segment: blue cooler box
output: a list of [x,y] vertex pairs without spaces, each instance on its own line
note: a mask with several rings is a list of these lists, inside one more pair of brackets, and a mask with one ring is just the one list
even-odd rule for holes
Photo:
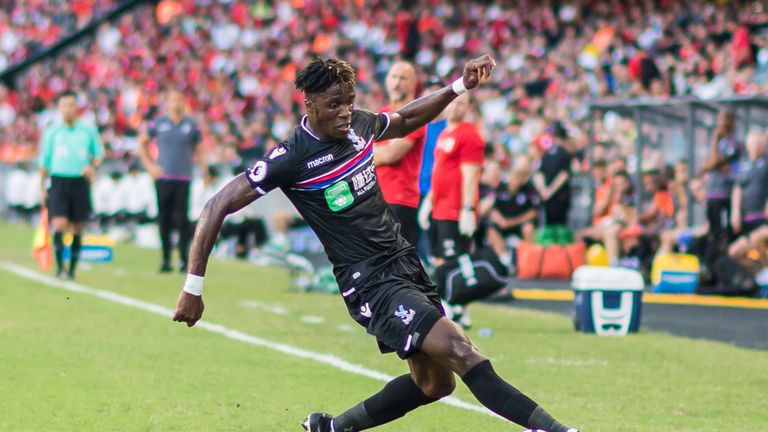
[[634,270],[615,267],[582,266],[575,271],[572,278],[572,287],[574,291],[574,325],[577,330],[587,333],[595,333],[599,335],[625,335],[631,332],[637,332],[640,325],[644,282],[640,273]]

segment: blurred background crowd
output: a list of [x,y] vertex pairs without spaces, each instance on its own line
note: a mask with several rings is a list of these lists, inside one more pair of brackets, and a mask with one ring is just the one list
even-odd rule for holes
[[[91,35],[0,83],[0,162],[17,167],[16,185],[23,185],[22,172],[35,176],[32,168],[44,125],[56,120],[55,96],[64,89],[75,90],[82,117],[98,127],[109,161],[102,171],[102,183],[122,184],[143,173],[136,161],[138,135],[145,121],[162,111],[162,91],[170,87],[181,89],[201,132],[201,142],[213,174],[222,182],[290,135],[303,109],[303,96],[292,87],[297,70],[316,57],[338,56],[358,67],[358,105],[375,111],[387,103],[383,80],[392,63],[403,58],[415,64],[421,89],[430,81],[448,82],[458,76],[466,60],[490,52],[499,62],[491,83],[476,91],[472,117],[486,143],[485,189],[498,188],[522,154],[531,159],[531,171],[541,170],[540,160],[553,145],[564,148],[572,158],[569,171],[590,181],[588,204],[576,200],[573,205],[594,208],[607,179],[644,172],[641,188],[652,198],[661,190],[679,205],[674,192],[688,187],[679,196],[699,198],[705,173],[690,172],[683,152],[659,147],[637,154],[637,139],[643,132],[632,117],[588,110],[590,101],[664,101],[682,98],[710,99],[768,94],[768,5],[759,1],[661,0],[650,2],[575,0],[556,1],[326,0],[163,0],[159,2],[140,2],[113,21],[101,23]],[[0,0],[0,71],[21,63],[127,1],[107,0],[49,1],[29,0]],[[133,203],[106,203],[111,193],[94,191],[95,212],[108,216],[141,211],[152,218],[152,183],[145,178],[145,197]],[[35,185],[27,194],[7,181],[9,203],[22,211],[35,212]],[[658,201],[665,228],[692,224],[687,215],[677,216],[680,205],[668,208]],[[605,235],[587,229],[605,215],[596,214],[579,222],[587,239]],[[756,131],[751,140],[764,142],[765,136]],[[709,149],[709,139],[696,144]],[[612,260],[622,253],[610,250]]]
[[[101,25],[95,35],[46,62],[36,64],[21,76],[14,90],[0,88],[0,153],[5,162],[27,161],[35,155],[42,125],[51,120],[53,96],[64,89],[77,89],[82,113],[100,127],[110,158],[118,159],[135,150],[135,138],[142,121],[157,109],[159,92],[171,83],[182,87],[203,130],[203,141],[212,163],[229,163],[240,157],[259,155],[289,134],[303,104],[292,83],[296,70],[316,56],[340,56],[358,67],[361,105],[375,110],[386,102],[381,81],[396,58],[412,58],[423,81],[431,76],[455,78],[466,59],[488,52],[501,60],[492,85],[476,93],[479,103],[476,119],[485,132],[485,139],[507,152],[524,152],[555,118],[565,123],[578,151],[585,147],[587,104],[591,98],[664,98],[692,95],[701,98],[764,93],[768,90],[768,8],[761,2],[660,1],[656,2],[555,1],[483,2],[329,0],[325,1],[164,0],[158,4],[142,4],[113,22]],[[0,71],[66,35],[118,2],[109,0],[53,1],[5,0],[0,13]],[[633,133],[631,125],[621,125],[608,132],[602,126],[596,132],[601,141],[614,140],[629,148]]]

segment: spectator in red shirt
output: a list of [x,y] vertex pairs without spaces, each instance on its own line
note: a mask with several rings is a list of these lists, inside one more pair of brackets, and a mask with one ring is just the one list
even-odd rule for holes
[[[401,235],[412,244],[416,244],[418,233],[417,216],[420,197],[418,181],[426,131],[425,125],[405,137],[375,143],[374,156],[376,171],[384,198],[401,222]],[[385,83],[390,105],[381,109],[381,112],[395,111],[413,100],[416,94],[416,71],[409,62],[396,62],[389,70]]]
[[465,120],[472,107],[472,102],[468,94],[456,98],[445,110],[447,125],[445,130],[439,136],[435,151],[435,164],[433,170],[432,191],[426,196],[419,213],[419,222],[422,228],[427,229],[430,225],[430,215],[432,220],[431,247],[436,266],[442,264],[444,260],[469,252],[470,238],[476,229],[477,222],[476,209],[479,196],[479,183],[485,145],[476,126],[472,123]]

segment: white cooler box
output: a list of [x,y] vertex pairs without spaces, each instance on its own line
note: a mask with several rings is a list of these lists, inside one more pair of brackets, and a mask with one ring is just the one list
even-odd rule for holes
[[577,330],[587,333],[595,333],[601,335],[625,335],[630,332],[637,332],[640,326],[642,305],[642,294],[644,286],[644,282],[640,273],[634,270],[615,267],[582,266],[575,271],[572,278],[572,287],[574,291],[574,325]]

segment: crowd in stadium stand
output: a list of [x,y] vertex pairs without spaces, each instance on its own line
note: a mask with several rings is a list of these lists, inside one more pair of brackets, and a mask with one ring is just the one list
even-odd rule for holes
[[0,5],[0,71],[50,47],[65,37],[82,28],[96,18],[103,15],[112,9],[118,4],[118,0],[76,0],[72,1],[58,0],[1,0]]
[[[768,90],[768,7],[760,2],[661,1],[657,2],[589,1],[452,2],[425,0],[411,2],[346,0],[243,1],[239,0],[162,0],[158,6],[141,6],[114,22],[100,27],[93,40],[73,47],[50,62],[35,65],[21,77],[15,91],[0,88],[0,160],[13,163],[33,159],[43,125],[53,118],[52,99],[63,89],[77,89],[84,116],[99,126],[110,159],[130,161],[136,148],[136,136],[145,119],[156,113],[163,88],[182,88],[202,130],[202,141],[212,165],[239,166],[267,151],[290,133],[303,109],[302,96],[292,88],[297,70],[316,56],[339,56],[358,67],[358,105],[375,110],[384,105],[383,77],[394,60],[404,58],[412,60],[423,83],[432,76],[447,82],[457,76],[465,60],[489,51],[499,62],[492,83],[474,92],[478,103],[473,117],[488,145],[486,183],[499,183],[493,171],[531,172],[554,146],[567,152],[571,170],[593,173],[599,186],[614,178],[614,202],[603,211],[625,213],[630,210],[631,184],[622,182],[627,171],[634,173],[641,162],[634,159],[637,130],[632,119],[610,116],[596,118],[594,132],[598,144],[590,158],[599,162],[590,167],[586,153],[589,118],[587,104],[593,98],[641,99],[692,96],[704,99],[736,95],[765,94]],[[8,1],[10,13],[0,12],[0,53],[8,64],[21,60],[29,51],[9,45],[13,37],[27,39],[26,47],[46,46],[115,1],[72,2]],[[643,156],[644,186],[657,201],[640,219],[652,226],[662,240],[666,229],[675,227],[672,202],[683,183],[695,188],[704,180],[698,176],[689,180],[684,164],[670,170],[660,151],[647,151]],[[628,234],[598,229],[582,233],[585,238],[606,238],[611,260],[618,259],[616,237],[629,238]],[[29,29],[48,28],[45,23],[56,23],[56,29],[40,33]],[[600,222],[607,214],[595,214],[595,226]]]
[[[381,78],[396,57],[414,58],[423,80],[432,75],[452,78],[465,59],[490,51],[502,62],[495,73],[494,85],[477,94],[487,140],[519,153],[538,137],[552,119],[563,121],[573,137],[583,137],[587,101],[593,97],[637,98],[694,95],[704,98],[768,91],[768,48],[764,34],[768,13],[760,2],[728,2],[721,7],[706,1],[620,2],[516,2],[513,8],[502,2],[449,2],[422,0],[405,9],[401,2],[340,0],[279,2],[258,1],[166,0],[162,25],[147,5],[100,29],[93,42],[74,48],[50,64],[38,65],[22,77],[15,93],[0,89],[0,126],[12,132],[2,137],[3,159],[30,158],[37,146],[39,125],[49,119],[46,110],[55,94],[65,88],[79,89],[83,108],[100,127],[114,158],[130,148],[140,121],[154,109],[158,91],[170,84],[183,86],[193,110],[204,127],[205,145],[211,148],[212,161],[231,161],[240,153],[259,153],[285,136],[301,108],[301,100],[291,86],[296,69],[315,56],[339,55],[359,67],[360,105],[375,108],[383,104]],[[26,20],[13,20],[14,16],[42,16],[54,22],[73,12],[77,18],[111,2],[16,2],[10,14],[0,13],[0,40],[29,26]],[[38,3],[50,5],[51,10],[35,7]]]

